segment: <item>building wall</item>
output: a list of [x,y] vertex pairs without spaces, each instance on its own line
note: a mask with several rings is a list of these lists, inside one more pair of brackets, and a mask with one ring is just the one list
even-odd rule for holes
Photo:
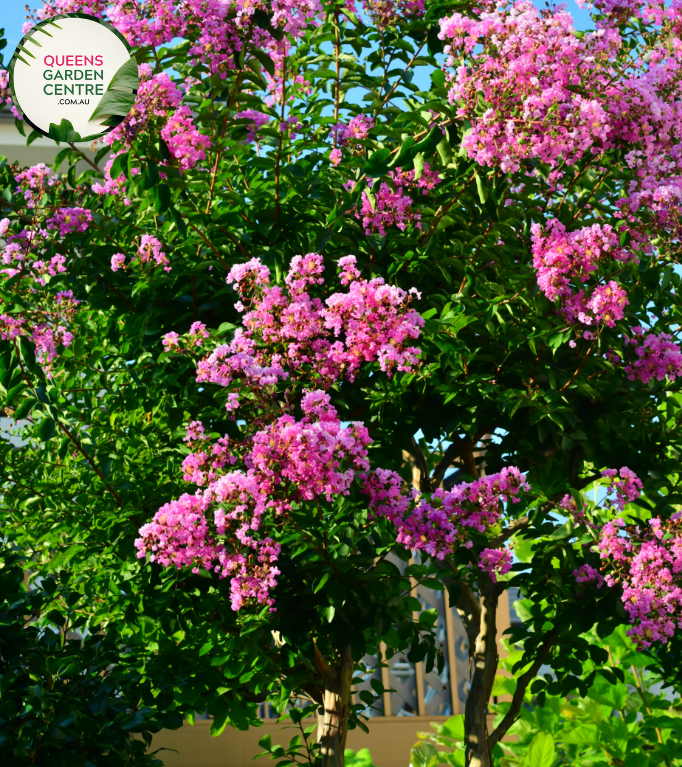
[[[0,155],[5,156],[10,163],[18,163],[25,166],[43,163],[49,166],[53,164],[55,158],[59,151],[64,148],[64,144],[59,145],[50,139],[41,136],[26,147],[26,137],[22,136],[16,128],[14,118],[8,110],[4,109],[0,113]],[[77,147],[94,159],[94,155],[88,143],[78,143]],[[81,172],[91,166],[84,162],[78,163],[77,172]],[[31,132],[31,128],[25,125],[25,130],[27,137]]]
[[[177,731],[164,731],[153,738],[152,751],[158,748],[175,749],[176,753],[167,750],[158,754],[167,767],[248,767],[253,764],[253,757],[262,751],[257,742],[266,734],[270,734],[274,743],[286,745],[295,732],[291,730],[282,730],[282,726],[271,722],[245,732],[226,729],[220,736],[212,738],[209,731],[210,721],[198,721],[192,726],[186,725]],[[432,732],[430,722],[445,722],[448,717],[387,717],[373,719],[369,724],[369,735],[356,728],[348,734],[347,748],[357,751],[369,747],[375,766],[380,767],[408,767],[410,760],[410,750],[419,739],[418,732]],[[263,767],[272,763],[264,756]]]

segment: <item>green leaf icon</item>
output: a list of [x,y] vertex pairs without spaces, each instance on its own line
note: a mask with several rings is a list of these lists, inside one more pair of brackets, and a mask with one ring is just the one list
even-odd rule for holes
[[108,86],[108,90],[117,87],[125,87],[136,91],[138,87],[138,67],[136,58],[132,57],[118,69]]
[[[113,117],[125,117],[129,112],[135,101],[138,82],[137,62],[135,58],[131,57],[116,72],[108,86],[106,92],[91,115],[90,121],[102,116]],[[133,92],[120,91],[116,88],[130,88]],[[112,124],[113,120],[109,119],[104,124]]]
[[103,115],[117,115],[124,116],[128,114],[134,103],[136,96],[132,93],[126,93],[121,91],[107,90],[89,120],[93,120]]
[[48,133],[50,138],[56,141],[72,142],[70,143],[81,141],[81,136],[73,127],[70,121],[64,118],[58,126],[53,123],[50,123]]

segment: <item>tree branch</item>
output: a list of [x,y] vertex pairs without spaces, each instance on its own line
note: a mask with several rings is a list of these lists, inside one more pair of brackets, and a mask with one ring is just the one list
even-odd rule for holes
[[75,151],[78,152],[87,163],[98,172],[100,173],[102,172],[100,168],[81,150],[77,147],[71,142],[67,142],[70,147]]
[[428,477],[428,467],[426,459],[421,448],[413,436],[412,438],[412,445],[414,452],[413,454],[416,465],[419,472],[419,488],[422,493],[429,493],[431,489],[430,483]]
[[535,660],[529,669],[517,679],[517,686],[509,710],[490,736],[489,742],[492,748],[501,740],[518,717],[523,702],[526,689],[544,662],[560,631],[556,625],[549,633],[539,649]]
[[122,506],[122,501],[120,497],[107,482],[104,476],[92,459],[73,435],[59,420],[55,419],[55,423],[65,434],[83,456],[102,481],[107,489],[115,499],[118,506]]

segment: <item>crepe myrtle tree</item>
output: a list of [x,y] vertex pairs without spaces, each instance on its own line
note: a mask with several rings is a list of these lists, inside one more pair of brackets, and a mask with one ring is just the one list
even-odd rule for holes
[[[74,11],[107,18],[134,46],[140,81],[133,105],[92,158],[70,143],[61,148],[53,169],[2,164],[0,362],[5,411],[22,440],[3,444],[3,525],[45,576],[67,568],[81,592],[82,625],[114,625],[144,681],[144,705],[187,714],[209,709],[213,733],[256,725],[262,702],[288,714],[303,731],[286,748],[262,743],[279,760],[342,766],[346,735],[385,691],[379,683],[353,699],[358,674],[398,653],[443,668],[432,630],[434,619],[409,592],[415,582],[448,589],[467,630],[472,673],[465,714],[466,765],[493,765],[526,696],[584,694],[597,676],[620,677],[584,633],[611,634],[620,623],[674,675],[680,608],[679,472],[682,356],[677,343],[680,170],[682,16],[677,4],[601,1],[592,8],[594,30],[578,32],[566,10],[514,3],[283,0],[271,3],[55,1],[38,10],[34,20]],[[507,633],[522,648],[514,693],[498,726],[489,732],[486,721],[497,665],[497,602],[511,584],[530,601],[530,619]],[[319,714],[317,736],[304,718]],[[12,108],[3,72],[2,99]]]

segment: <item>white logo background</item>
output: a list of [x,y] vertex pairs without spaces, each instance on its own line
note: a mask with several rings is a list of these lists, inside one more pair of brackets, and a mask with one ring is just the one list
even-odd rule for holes
[[[51,123],[59,125],[63,119],[69,120],[75,130],[83,137],[104,133],[108,127],[102,124],[106,116],[97,117],[93,122],[89,119],[118,69],[129,60],[130,54],[126,46],[117,35],[105,26],[93,20],[63,17],[43,27],[50,37],[39,29],[34,30],[33,38],[41,47],[26,39],[22,47],[36,58],[30,58],[24,53],[18,52],[29,65],[16,58],[13,76],[14,90],[20,109],[31,122],[47,134]],[[44,79],[45,70],[51,73],[53,78],[58,69],[63,72],[67,69],[71,70],[82,69],[103,71],[103,80],[98,79],[92,84],[103,85],[100,95],[84,95],[85,88],[81,88],[82,94],[78,95],[78,88],[73,89],[75,94],[49,95],[44,92],[48,83],[72,84],[72,81]],[[47,66],[43,61],[58,57],[60,63],[65,56],[74,56],[102,57],[102,65],[74,66]],[[63,100],[77,101],[77,104],[59,104]],[[78,80],[77,83],[85,84],[86,80]],[[46,89],[54,92],[54,87]]]

